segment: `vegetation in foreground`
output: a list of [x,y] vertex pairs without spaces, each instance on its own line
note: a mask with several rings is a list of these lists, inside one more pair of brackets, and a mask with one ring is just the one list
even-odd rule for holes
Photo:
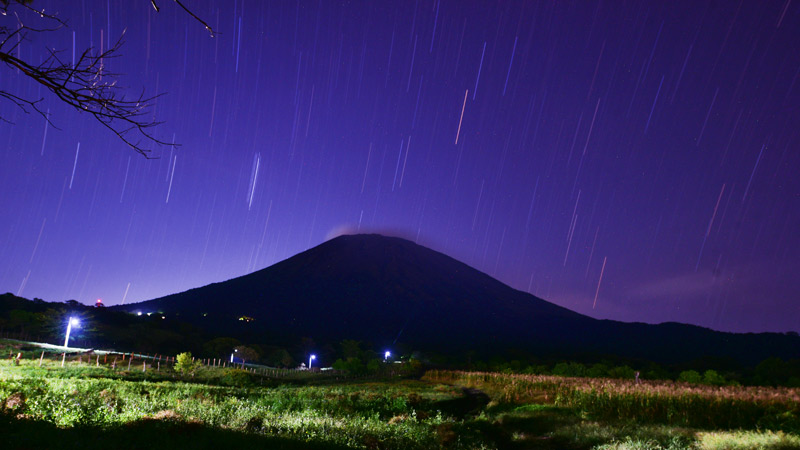
[[30,359],[0,361],[0,436],[3,448],[106,448],[113,443],[114,448],[216,448],[233,445],[240,448],[485,449],[686,449],[709,450],[738,449],[800,449],[798,420],[799,390],[731,387],[700,387],[683,384],[632,383],[615,380],[459,372],[430,371],[420,380],[385,378],[379,381],[350,380],[341,381],[331,378],[271,379],[238,369],[211,367],[190,367],[188,371],[164,365],[158,371],[105,366],[96,358],[89,363],[66,362]]
[[734,429],[768,429],[800,433],[800,389],[729,386],[704,386],[664,381],[642,381],[611,379],[575,378],[540,375],[518,375],[483,372],[428,371],[423,378],[428,381],[481,389],[504,403],[517,405],[538,404],[551,404],[580,411],[593,419],[604,420],[624,420],[640,424],[665,424],[671,426]]

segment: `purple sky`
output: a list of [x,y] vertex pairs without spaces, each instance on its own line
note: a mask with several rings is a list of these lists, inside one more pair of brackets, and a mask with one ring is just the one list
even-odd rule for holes
[[[122,57],[107,63],[133,95],[166,92],[152,110],[158,138],[182,144],[177,150],[156,149],[157,160],[144,160],[86,114],[72,111],[11,68],[0,66],[0,88],[42,102],[60,130],[0,99],[0,130],[0,291],[50,301],[103,299],[107,305],[145,300],[253,272],[316,245],[341,232],[391,232],[453,256],[513,286],[592,317],[645,322],[681,321],[731,331],[799,331],[800,327],[800,1],[467,1],[463,0],[333,1],[184,1],[220,33],[214,38],[172,1],[163,1],[157,14],[146,0],[93,0],[62,2],[36,0],[34,4],[67,19],[70,28],[31,36],[19,49],[20,58],[40,62],[46,47],[64,50],[63,59],[90,46],[107,48],[127,28]],[[1,23],[14,28],[16,19],[5,15]]]

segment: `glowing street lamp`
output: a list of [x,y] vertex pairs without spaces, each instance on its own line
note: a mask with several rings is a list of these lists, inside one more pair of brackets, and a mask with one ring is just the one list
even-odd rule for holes
[[77,318],[70,317],[68,323],[68,325],[66,333],[66,337],[64,343],[64,347],[68,348],[68,343],[72,327],[75,326],[77,327],[79,324],[79,322]]
[[316,355],[312,354],[311,354],[309,358],[309,362],[308,367],[309,371],[311,369],[312,361],[316,359]]
[[387,361],[391,355],[390,351],[386,350],[388,351],[385,351],[384,357],[384,361]]
[[231,355],[231,357],[230,362],[233,363],[234,361],[234,355],[237,351],[238,353],[238,349],[234,349],[234,351]]

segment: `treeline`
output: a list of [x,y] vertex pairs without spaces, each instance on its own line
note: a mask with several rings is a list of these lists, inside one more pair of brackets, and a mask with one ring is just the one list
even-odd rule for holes
[[688,382],[694,384],[715,386],[738,385],[800,387],[800,360],[795,359],[787,361],[775,357],[764,360],[754,367],[742,366],[733,361],[711,358],[671,367],[648,361],[613,362],[608,360],[594,363],[586,363],[571,361],[528,363],[522,360],[505,361],[501,359],[494,359],[486,362],[478,361],[465,368],[469,370],[495,372],[510,374],[552,375],[572,377],[653,380],[668,380]]
[[71,330],[70,346],[143,353],[176,355],[187,351],[198,357],[251,363],[283,368],[296,368],[309,362],[310,355],[315,354],[314,367],[329,367],[356,375],[371,374],[386,363],[400,360],[413,361],[409,366],[418,371],[425,367],[527,374],[555,375],[575,377],[633,379],[637,377],[643,380],[674,380],[707,385],[751,385],[800,387],[800,360],[765,359],[755,366],[746,366],[732,359],[706,358],[668,367],[652,361],[627,359],[611,355],[549,355],[545,357],[507,349],[496,349],[496,353],[518,355],[508,359],[489,353],[489,358],[481,360],[475,353],[462,351],[442,352],[424,351],[398,343],[391,348],[381,348],[372,343],[346,339],[338,342],[317,342],[311,337],[271,336],[266,331],[254,332],[254,328],[245,323],[225,337],[210,331],[206,327],[156,313],[140,315],[84,305],[74,300],[61,303],[20,298],[9,293],[0,295],[0,336],[62,345],[69,317],[78,318],[80,325]]
[[74,300],[63,302],[46,302],[39,299],[29,300],[4,293],[0,298],[0,337],[4,337],[63,345],[67,323],[70,318],[78,318],[79,325],[72,327],[69,345],[73,347],[112,349],[125,352],[172,355],[189,352],[199,358],[260,364],[278,368],[296,368],[308,363],[310,355],[315,355],[313,367],[331,367],[355,375],[371,374],[404,356],[404,361],[412,363],[403,366],[404,371],[416,372],[422,367],[418,360],[411,358],[411,350],[401,345],[392,348],[388,359],[385,354],[387,350],[365,342],[349,340],[331,343],[317,342],[310,337],[276,339],[263,333],[254,333],[246,324],[242,324],[242,331],[233,336],[220,336],[200,326],[157,313],[139,315],[84,305]]

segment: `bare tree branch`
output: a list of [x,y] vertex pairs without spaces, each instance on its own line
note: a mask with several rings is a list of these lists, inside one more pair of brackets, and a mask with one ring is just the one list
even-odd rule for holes
[[207,31],[210,33],[211,37],[214,37],[215,34],[212,28],[204,21],[197,16],[185,6],[182,4],[180,0],[174,0],[177,5],[178,5],[187,13],[197,21],[204,25]]
[[[151,134],[150,129],[162,123],[149,118],[149,111],[160,94],[148,98],[142,93],[137,97],[126,97],[124,89],[116,84],[120,75],[109,71],[104,67],[107,60],[118,57],[123,42],[122,37],[109,49],[97,54],[93,48],[87,48],[73,64],[59,60],[59,52],[48,49],[49,55],[41,64],[31,64],[12,54],[29,31],[37,33],[52,31],[65,27],[66,23],[54,15],[30,7],[31,0],[0,0],[0,14],[7,15],[11,6],[18,6],[56,24],[55,28],[35,28],[27,26],[13,10],[19,25],[13,30],[0,25],[0,62],[26,76],[46,88],[64,103],[81,112],[89,114],[135,151],[148,158],[151,151],[142,142],[163,146],[178,146],[178,144],[163,141]],[[0,97],[10,101],[27,114],[32,109],[55,127],[49,117],[37,105],[44,99],[30,100],[0,89]],[[178,0],[173,0],[194,19],[202,24],[214,37],[214,33],[209,25],[193,13]],[[155,0],[150,0],[153,7],[159,11]],[[130,137],[131,133],[139,138]],[[1,121],[10,122],[1,117]]]

